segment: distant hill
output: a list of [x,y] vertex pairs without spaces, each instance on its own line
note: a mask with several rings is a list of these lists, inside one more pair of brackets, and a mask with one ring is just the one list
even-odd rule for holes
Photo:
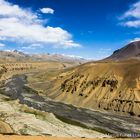
[[87,60],[83,58],[74,56],[59,54],[35,54],[31,56],[33,57],[32,58],[36,59],[36,60],[40,61],[44,60],[42,61],[53,61],[68,62],[76,62],[80,63],[87,62]]
[[124,47],[115,51],[114,52],[110,57],[106,58],[106,60],[123,60],[135,58],[136,59],[140,59],[140,41],[134,41],[136,42],[132,42],[127,45]]
[[81,64],[85,62],[87,62],[87,60],[80,57],[73,56],[58,54],[48,54],[50,53],[42,54],[26,54],[20,51],[15,50],[13,51],[0,51],[0,59],[1,63],[3,61],[13,62],[22,61],[20,62],[27,61],[31,62],[34,61],[39,61],[37,62],[44,61],[53,61],[60,62],[75,63]]
[[25,54],[22,52],[15,50],[11,51],[0,51],[0,62],[5,61],[9,61],[7,62],[11,61],[9,62],[17,61],[21,61],[29,59],[31,57],[29,55]]

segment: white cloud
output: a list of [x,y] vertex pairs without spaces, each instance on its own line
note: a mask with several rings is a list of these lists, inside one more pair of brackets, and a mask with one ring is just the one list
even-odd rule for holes
[[4,40],[13,41],[18,42],[35,44],[36,43],[40,44],[44,44],[44,46],[48,46],[45,44],[53,45],[51,46],[56,46],[65,48],[78,47],[81,45],[76,43],[72,40],[72,36],[70,33],[63,29],[59,27],[55,27],[45,26],[43,24],[44,20],[39,18],[37,14],[38,13],[33,13],[31,10],[27,9],[20,8],[18,5],[14,5],[4,0],[0,0],[0,39],[4,38]]
[[30,20],[30,22],[34,20],[37,21],[38,17],[37,18],[37,14],[33,13],[28,9],[29,10],[25,9],[27,10],[21,8],[17,5],[12,5],[11,3],[7,2],[4,0],[0,0],[0,16],[3,17],[8,17],[6,18],[11,17],[17,17],[17,18],[27,20],[29,22]]
[[137,2],[131,5],[129,10],[127,11],[119,18],[121,21],[120,25],[130,27],[136,27],[134,28],[140,27],[140,1]]
[[84,59],[84,57],[75,55],[70,55],[62,54],[62,56],[67,57],[73,58],[76,59]]
[[140,41],[140,38],[134,38],[134,39],[130,41],[130,43],[138,41]]
[[123,14],[122,18],[126,18],[131,17],[140,18],[140,1],[137,2],[130,6],[130,9],[124,13],[124,16]]
[[76,43],[72,40],[67,41],[61,42],[61,45],[57,45],[56,47],[70,48],[72,46],[78,48],[76,47],[81,47],[81,45]]
[[51,8],[43,8],[39,10],[41,11],[41,12],[45,14],[54,14],[54,10]]
[[35,44],[32,44],[28,46],[24,47],[26,46],[22,47],[23,50],[27,50],[30,49],[34,50],[38,48],[43,48],[43,45],[38,43],[33,43]]
[[5,45],[6,44],[0,43],[0,47],[4,47]]
[[40,44],[34,43],[36,44],[31,44],[30,47],[35,47],[33,48],[40,47],[41,49],[42,45]]
[[134,21],[126,21],[121,23],[121,25],[129,27],[136,27],[134,28],[140,27],[140,20],[136,20]]

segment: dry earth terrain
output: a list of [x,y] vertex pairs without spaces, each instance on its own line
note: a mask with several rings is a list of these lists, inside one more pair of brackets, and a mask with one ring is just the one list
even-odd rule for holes
[[[51,99],[45,92],[50,91],[55,84],[59,81],[68,76],[65,74],[70,74],[69,72],[73,71],[76,68],[71,68],[67,69],[60,70],[61,73],[55,71],[45,70],[37,72],[38,71],[26,73],[13,76],[4,81],[4,83],[1,87],[1,94],[9,97],[9,104],[11,101],[18,101],[18,105],[23,104],[29,107],[24,110],[20,108],[20,110],[25,111],[19,114],[24,114],[21,118],[17,115],[13,118],[14,115],[10,116],[10,115],[2,115],[4,120],[6,119],[6,123],[10,124],[14,130],[14,133],[19,134],[23,134],[36,135],[40,134],[56,136],[67,136],[90,137],[104,137],[113,136],[118,137],[122,136],[133,137],[134,134],[137,138],[139,136],[140,132],[139,124],[140,120],[138,117],[119,115],[114,112],[102,111],[101,112],[93,110],[89,110],[90,108],[89,106],[85,107],[88,109],[76,107],[72,105],[62,103],[56,101]],[[54,128],[53,126],[51,130],[50,124],[48,130],[47,124],[44,119],[44,116],[47,117],[47,115],[43,115],[44,110],[47,113],[52,113],[51,118],[54,116],[55,119],[68,125],[65,127],[61,127],[55,123]],[[25,115],[24,113],[34,114],[37,118],[39,110],[39,117],[41,112],[41,118],[43,118],[43,122],[34,118],[34,120],[32,114],[27,117],[32,119],[25,119],[27,114]],[[63,82],[62,80],[58,86],[60,86],[59,89],[61,90]],[[84,65],[89,65],[94,66],[92,65],[96,63],[88,63]],[[7,120],[8,116],[12,119],[8,119],[8,123]],[[79,95],[75,97],[78,99]],[[78,127],[76,130],[73,128]],[[58,91],[55,88],[54,91]],[[14,105],[16,103],[10,103]],[[72,126],[72,132],[70,129]],[[53,120],[51,123],[56,121]],[[29,125],[28,121],[31,122]],[[17,122],[16,118],[19,120]],[[68,126],[68,131],[66,130]],[[33,121],[35,123],[31,123]],[[56,126],[56,130],[54,129]],[[42,87],[39,86],[42,85]],[[5,111],[8,112],[10,111]]]
[[[35,136],[40,135],[44,135],[44,137],[30,137],[30,139],[53,139],[53,137],[45,137],[46,136],[90,138],[130,137],[140,137],[140,64],[139,55],[137,54],[139,49],[139,41],[128,45],[122,49],[118,50],[110,57],[101,61],[89,62],[81,65],[74,63],[62,61],[38,61],[38,58],[42,60],[42,56],[36,56],[32,57],[16,52],[11,56],[9,53],[5,63],[1,58],[0,69],[0,134],[21,135],[30,135]],[[18,61],[15,62],[15,55],[18,56]],[[9,57],[13,57],[11,62],[8,61]],[[11,137],[12,138],[18,139],[18,136]],[[135,51],[132,54],[132,47]],[[20,61],[23,57],[24,61]],[[128,57],[124,57],[125,54]],[[36,61],[33,61],[33,57]],[[8,136],[4,137],[8,139]],[[23,139],[28,137],[22,137]]]
[[[0,133],[3,134],[14,135],[12,134],[23,135],[44,135],[64,137],[84,137],[88,138],[99,137],[110,137],[99,132],[78,126],[74,125],[68,124],[60,120],[52,113],[48,111],[43,111],[33,106],[31,107],[29,104],[25,105],[27,104],[23,101],[29,101],[28,103],[32,104],[33,97],[34,99],[35,97],[35,103],[38,105],[42,101],[40,101],[42,97],[37,94],[39,94],[43,93],[41,92],[35,91],[29,87],[21,87],[25,85],[24,80],[29,77],[28,76],[36,75],[36,73],[48,73],[48,79],[52,77],[52,76],[51,72],[56,74],[54,75],[58,75],[61,71],[65,71],[65,69],[69,67],[73,67],[73,65],[68,63],[52,62],[43,62],[23,63],[20,62],[16,63],[2,63],[0,66],[1,79],[0,80]],[[14,74],[15,75],[17,75],[17,79],[20,75],[24,75],[23,76],[20,80],[20,78],[13,81]],[[22,100],[21,101],[22,98],[22,92],[27,92],[23,95],[26,99]],[[11,85],[9,84],[11,81]],[[33,91],[33,96],[32,94]]]
[[139,73],[140,67],[140,61],[136,60],[127,60],[129,61],[115,62],[93,62],[87,63],[68,71],[61,73],[54,81],[50,83],[49,87],[52,87],[47,90],[46,91],[46,95],[53,99],[78,106],[93,109],[110,111],[117,112],[125,114],[129,114],[133,116],[140,116],[140,71]]

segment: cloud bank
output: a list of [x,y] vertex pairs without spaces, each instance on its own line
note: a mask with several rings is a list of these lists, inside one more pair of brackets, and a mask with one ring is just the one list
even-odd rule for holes
[[124,13],[119,19],[121,22],[120,24],[123,26],[131,27],[135,27],[136,28],[140,27],[140,1],[139,1],[135,3],[130,6],[129,10]]
[[[4,0],[0,0],[0,39],[2,39],[6,41],[21,42],[19,43],[30,44],[41,44],[45,46],[50,45],[57,47],[65,48],[80,47],[80,44],[74,42],[72,38],[72,35],[67,31],[59,27],[55,27],[47,26],[44,25],[44,20],[39,17],[37,13],[31,11],[31,9],[24,9],[18,6],[19,5],[14,5]],[[51,9],[46,8],[41,10],[45,12],[43,13],[53,13],[52,9]]]

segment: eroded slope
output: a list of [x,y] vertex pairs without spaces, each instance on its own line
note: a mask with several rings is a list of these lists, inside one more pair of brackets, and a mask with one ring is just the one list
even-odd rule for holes
[[53,88],[49,89],[47,93],[49,97],[61,101],[79,106],[96,109],[105,110],[111,110],[111,111],[127,113],[131,115],[133,115],[140,116],[140,63],[139,61],[131,60],[130,61],[106,63],[105,62],[99,63],[88,63],[80,66],[64,73],[63,73],[57,77],[51,85]]

